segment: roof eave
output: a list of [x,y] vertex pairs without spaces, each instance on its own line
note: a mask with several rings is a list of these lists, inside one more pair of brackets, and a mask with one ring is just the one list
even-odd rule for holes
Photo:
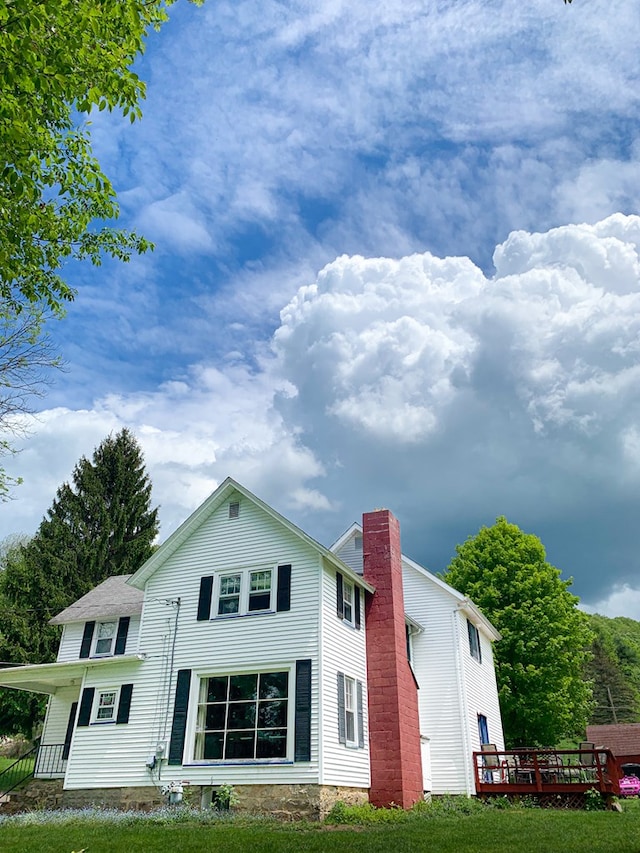
[[375,588],[345,564],[333,553],[240,484],[228,477],[168,538],[149,559],[127,582],[132,586],[142,589],[149,578],[177,549],[217,508],[224,500],[227,493],[236,491],[254,503],[291,532],[316,550],[355,584],[371,593],[375,592]]

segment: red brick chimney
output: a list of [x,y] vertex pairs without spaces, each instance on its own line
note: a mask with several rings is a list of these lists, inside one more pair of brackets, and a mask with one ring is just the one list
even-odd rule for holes
[[363,540],[364,578],[377,588],[375,594],[366,598],[366,634],[369,728],[371,775],[370,801],[377,806],[387,806],[393,803],[407,809],[423,797],[423,787],[417,687],[407,658],[399,522],[387,509],[363,514]]

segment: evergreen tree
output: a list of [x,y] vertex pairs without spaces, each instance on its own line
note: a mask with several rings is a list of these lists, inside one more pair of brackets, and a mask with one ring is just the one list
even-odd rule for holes
[[483,527],[476,536],[459,546],[445,576],[446,581],[472,599],[501,633],[502,638],[494,647],[500,702],[505,738],[508,746],[554,746],[562,737],[583,733],[591,707],[591,684],[583,677],[592,637],[586,615],[577,609],[578,598],[569,592],[570,581],[562,580],[558,569],[546,562],[544,547],[537,537],[523,532],[504,518],[499,518],[491,528]]
[[[74,468],[72,482],[61,485],[52,504],[34,537],[29,541],[7,549],[3,561],[0,555],[0,658],[7,663],[42,663],[55,661],[60,634],[59,628],[49,625],[47,621],[109,576],[134,573],[153,552],[153,542],[158,532],[157,509],[151,509],[151,484],[145,469],[142,452],[135,438],[126,428],[116,435],[107,437],[94,452],[92,460],[82,457]],[[19,730],[29,734],[39,709],[27,696],[4,690],[0,693],[0,734]]]

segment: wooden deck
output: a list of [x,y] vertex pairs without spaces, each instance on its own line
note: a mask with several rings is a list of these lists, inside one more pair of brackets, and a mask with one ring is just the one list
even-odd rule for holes
[[556,800],[558,805],[583,802],[586,791],[595,789],[608,799],[619,794],[619,778],[616,760],[611,752],[603,749],[593,750],[552,750],[519,749],[495,752],[474,752],[475,783],[477,794],[482,797],[501,796],[532,796],[551,805]]

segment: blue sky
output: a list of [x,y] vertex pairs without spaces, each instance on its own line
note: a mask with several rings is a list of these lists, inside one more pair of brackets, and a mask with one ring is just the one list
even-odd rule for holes
[[549,555],[587,605],[610,615],[640,616],[637,519],[640,508],[640,277],[639,6],[626,0],[534,0],[509,6],[490,0],[397,0],[372,5],[359,0],[237,1],[172,6],[170,23],[152,38],[138,67],[149,88],[142,121],[134,125],[103,113],[92,116],[95,151],[120,194],[123,222],[156,242],[156,252],[127,264],[68,268],[78,298],[51,331],[68,365],[44,398],[19,453],[6,467],[26,480],[2,510],[0,535],[33,531],[75,462],[111,431],[128,425],[144,448],[165,537],[226,475],[232,475],[327,545],[366,510],[386,505],[400,518],[405,552],[433,570],[443,570],[458,543],[501,514],[542,538]]

